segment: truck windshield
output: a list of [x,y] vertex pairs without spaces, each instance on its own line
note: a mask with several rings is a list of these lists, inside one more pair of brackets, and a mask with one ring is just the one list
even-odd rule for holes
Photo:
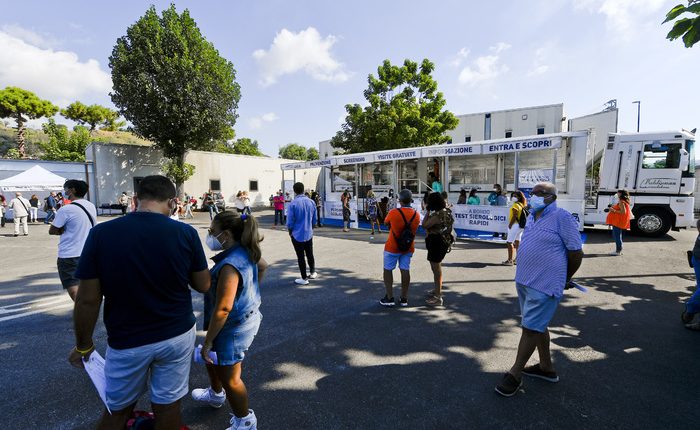
[[683,177],[695,177],[695,169],[696,165],[695,158],[696,157],[694,147],[695,141],[690,139],[685,141],[686,147],[685,148],[689,155],[689,166],[687,172],[683,172]]

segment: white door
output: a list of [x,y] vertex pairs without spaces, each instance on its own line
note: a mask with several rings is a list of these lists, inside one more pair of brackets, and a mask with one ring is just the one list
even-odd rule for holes
[[642,143],[642,146],[638,152],[638,167],[635,173],[636,176],[631,188],[638,193],[661,194],[678,194],[680,190],[681,178],[681,172],[680,168],[682,156],[684,152],[683,145],[679,142],[647,141]]

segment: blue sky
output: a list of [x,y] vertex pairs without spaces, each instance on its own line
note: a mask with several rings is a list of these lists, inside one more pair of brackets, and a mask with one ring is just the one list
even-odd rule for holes
[[[362,103],[367,78],[385,58],[397,64],[408,58],[418,61],[426,57],[436,64],[435,77],[452,113],[459,114],[563,102],[568,118],[600,111],[608,99],[618,99],[621,131],[636,130],[636,107],[631,101],[641,100],[641,131],[698,127],[698,86],[693,78],[700,69],[700,45],[690,49],[664,39],[670,25],[660,26],[666,12],[680,0],[545,0],[489,2],[463,1],[347,1],[175,1],[178,9],[188,8],[207,39],[235,66],[242,93],[236,127],[237,136],[257,139],[265,153],[275,156],[280,145],[293,142],[315,147],[320,140],[332,137],[342,124],[345,103]],[[64,106],[74,100],[111,105],[108,59],[116,39],[145,12],[150,2],[127,1],[116,6],[101,2],[81,1],[50,2],[23,0],[21,13],[16,12],[17,1],[0,0],[0,87],[16,84]],[[160,12],[171,2],[157,1],[155,5]]]

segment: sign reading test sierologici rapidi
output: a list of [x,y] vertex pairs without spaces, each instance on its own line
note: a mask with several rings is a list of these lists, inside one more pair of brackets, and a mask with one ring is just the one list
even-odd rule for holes
[[454,220],[454,229],[461,229],[472,230],[507,233],[508,217],[510,208],[505,206],[458,205],[454,205],[452,209]]
[[487,144],[482,145],[482,151],[484,154],[510,152],[521,152],[554,148],[559,148],[561,145],[561,137],[551,137],[553,138],[530,139],[526,140],[497,143]]

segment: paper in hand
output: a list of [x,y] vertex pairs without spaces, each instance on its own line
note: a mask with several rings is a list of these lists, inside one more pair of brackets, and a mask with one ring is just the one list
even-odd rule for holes
[[106,400],[106,388],[105,367],[105,363],[104,359],[97,351],[93,351],[88,360],[83,362],[84,367],[94,385],[98,392],[99,397],[101,398],[107,409],[111,415],[111,411],[108,406]]

